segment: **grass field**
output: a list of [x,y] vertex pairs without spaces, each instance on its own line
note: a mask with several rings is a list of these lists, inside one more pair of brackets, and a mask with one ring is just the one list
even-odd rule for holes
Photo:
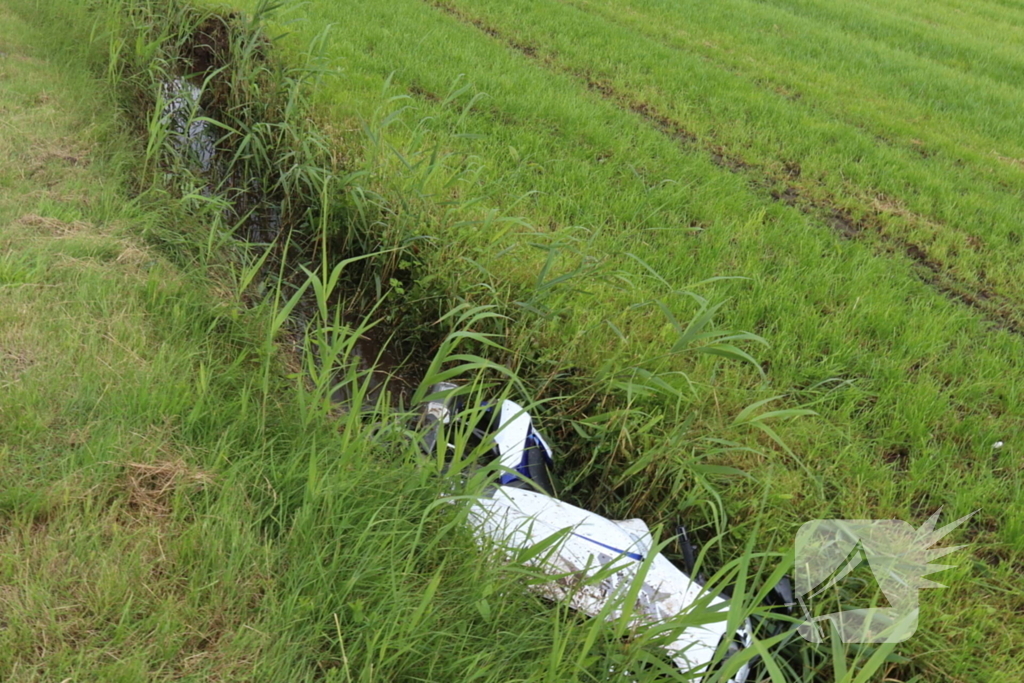
[[[558,300],[560,315],[538,320],[519,307],[524,322],[513,344],[533,348],[542,368],[622,368],[667,348],[678,334],[655,306],[630,307],[657,299],[686,321],[697,305],[677,290],[689,289],[724,305],[714,319],[723,328],[757,332],[771,347],[745,346],[767,370],[764,379],[744,364],[685,354],[671,362],[693,385],[683,402],[696,416],[683,437],[672,430],[684,417],[668,416],[645,442],[583,444],[572,463],[605,471],[570,492],[609,513],[708,519],[693,490],[619,481],[625,464],[656,448],[645,474],[669,479],[672,461],[695,453],[750,472],[758,482],[718,483],[725,509],[741,527],[756,519],[777,534],[775,550],[784,550],[802,521],[825,516],[899,518],[919,523],[940,506],[949,519],[980,509],[960,538],[970,553],[943,577],[949,588],[925,594],[921,632],[901,650],[916,662],[888,674],[901,681],[918,671],[927,680],[1016,680],[1021,674],[1020,564],[1021,560],[1020,470],[1022,321],[1020,200],[1024,169],[1020,124],[1021,10],[1001,3],[913,3],[733,2],[715,4],[629,0],[545,2],[401,0],[394,2],[311,3],[286,15],[297,46],[331,24],[322,59],[340,74],[321,83],[316,98],[329,124],[338,130],[387,122],[383,135],[406,159],[375,150],[372,160],[379,178],[404,177],[434,146],[467,175],[462,185],[446,186],[451,176],[415,180],[439,206],[418,229],[438,241],[439,258],[468,293],[484,277],[505,301],[526,301],[544,279],[596,263],[621,279],[590,280]],[[820,416],[773,425],[790,452],[734,418],[749,404],[780,395],[771,408],[812,406]],[[709,454],[703,435],[727,439],[758,451]],[[523,218],[525,225],[486,223],[491,211]],[[538,278],[553,245],[560,249],[556,269]],[[719,275],[747,278],[694,285]],[[758,494],[767,495],[768,509],[757,510]],[[583,479],[571,466],[562,477]]]
[[[798,526],[817,517],[899,518],[917,525],[942,506],[944,521],[980,510],[952,541],[970,544],[937,579],[949,586],[922,594],[921,628],[876,681],[1015,681],[1024,678],[1021,485],[1024,295],[1020,288],[1024,140],[1020,134],[1023,11],[1004,3],[903,3],[588,1],[316,0],[279,11],[284,56],[297,61],[327,26],[316,64],[329,72],[313,92],[313,117],[334,139],[356,187],[380,198],[380,227],[417,246],[416,262],[388,294],[420,325],[400,338],[409,353],[432,319],[461,300],[509,315],[497,361],[513,366],[541,404],[536,413],[563,456],[563,495],[606,514],[688,525],[711,544],[711,561],[725,563],[752,541],[756,552],[787,554]],[[3,15],[0,149],[13,161],[2,168],[2,370],[0,588],[0,675],[15,680],[596,680],[625,657],[613,636],[521,594],[510,576],[474,562],[456,515],[428,515],[437,489],[396,443],[381,444],[353,412],[335,430],[288,384],[267,340],[272,310],[244,310],[218,268],[173,257],[142,240],[182,221],[173,200],[124,196],[140,152],[117,125],[114,94],[98,79],[104,51],[46,42],[54,18],[25,2]],[[692,340],[688,321],[721,302],[708,324],[719,336]],[[839,668],[797,673],[793,680],[842,680]],[[85,41],[80,13],[68,16],[67,39]]]

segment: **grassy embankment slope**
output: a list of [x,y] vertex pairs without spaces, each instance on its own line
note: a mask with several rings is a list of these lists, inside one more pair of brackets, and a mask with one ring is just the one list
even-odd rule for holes
[[54,5],[52,13],[33,3],[0,4],[0,416],[0,679],[7,681],[343,681],[442,680],[567,680],[623,662],[625,648],[602,622],[582,622],[523,593],[518,575],[493,570],[477,560],[454,506],[437,504],[440,483],[428,468],[416,465],[406,440],[368,431],[358,411],[327,421],[291,381],[268,339],[272,312],[268,305],[245,306],[235,286],[239,266],[210,233],[210,214],[190,215],[185,204],[146,184],[140,143],[131,139],[116,97],[104,79],[105,45],[89,46],[90,16],[76,3]]
[[[310,3],[292,28],[303,43],[331,23],[324,58],[341,75],[322,84],[317,97],[339,131],[404,107],[382,135],[410,161],[436,144],[454,166],[472,170],[471,181],[454,187],[417,175],[386,151],[373,157],[378,178],[413,176],[438,207],[419,230],[436,239],[444,268],[466,283],[486,282],[498,298],[528,300],[546,256],[529,244],[562,245],[556,275],[591,257],[634,284],[619,288],[595,280],[561,300],[562,315],[521,327],[512,343],[554,363],[596,369],[611,356],[621,364],[673,343],[677,333],[655,307],[629,308],[658,297],[685,321],[695,304],[674,291],[707,278],[731,274],[749,279],[703,284],[695,290],[715,301],[730,300],[715,318],[721,326],[754,331],[769,339],[769,350],[751,350],[764,364],[766,379],[739,364],[686,356],[671,367],[686,371],[695,391],[682,402],[697,418],[673,443],[673,417],[650,432],[658,438],[587,443],[574,462],[597,461],[598,483],[574,494],[610,514],[642,514],[667,520],[696,513],[681,455],[708,453],[702,434],[755,446],[757,453],[720,454],[715,461],[748,470],[759,483],[718,483],[726,510],[747,528],[756,519],[774,533],[781,551],[802,521],[817,517],[898,518],[919,523],[942,505],[946,519],[981,509],[957,539],[971,544],[956,568],[941,575],[950,588],[924,594],[920,633],[900,651],[920,656],[914,668],[929,680],[1018,680],[1021,676],[1021,486],[1022,232],[1020,202],[1022,168],[1020,11],[999,3],[914,3],[734,2],[716,4],[667,2],[398,0]],[[732,422],[746,405],[784,393],[770,408],[812,404],[821,417],[774,425],[792,454],[749,426]],[[530,227],[465,223],[486,213],[481,206],[524,217]],[[615,480],[639,456],[648,464],[631,483]],[[769,483],[767,511],[752,503]],[[468,196],[484,204],[460,209]]]

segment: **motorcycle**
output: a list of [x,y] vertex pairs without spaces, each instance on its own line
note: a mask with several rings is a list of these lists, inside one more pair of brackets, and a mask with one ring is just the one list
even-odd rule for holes
[[[530,562],[554,579],[533,589],[552,601],[567,601],[572,608],[591,617],[603,615],[609,620],[622,618],[622,603],[638,578],[642,582],[631,608],[630,627],[663,623],[700,606],[702,610],[723,616],[684,629],[664,648],[675,666],[683,672],[707,675],[721,666],[723,661],[751,646],[753,627],[750,619],[744,619],[735,630],[729,628],[725,614],[727,595],[709,595],[700,576],[693,576],[693,550],[683,530],[681,541],[686,572],[656,550],[650,529],[641,519],[613,520],[554,498],[551,474],[555,455],[523,407],[511,400],[471,407],[456,397],[457,384],[443,383],[432,387],[416,421],[424,454],[454,456],[455,446],[446,440],[460,428],[469,436],[464,452],[483,452],[482,463],[497,464],[495,477],[481,496],[472,501],[469,519],[480,544],[495,544],[512,554],[546,541],[551,544],[545,555]],[[753,658],[742,664],[727,683],[745,683],[750,677]],[[714,657],[724,646],[724,656]]]

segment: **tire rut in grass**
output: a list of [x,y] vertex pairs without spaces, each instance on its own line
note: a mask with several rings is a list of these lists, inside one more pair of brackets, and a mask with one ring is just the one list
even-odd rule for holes
[[[869,245],[876,255],[905,257],[911,262],[919,279],[948,299],[966,305],[995,327],[1024,337],[1024,318],[1016,302],[988,287],[976,287],[957,276],[951,268],[928,254],[924,248],[909,240],[885,232],[884,210],[857,199],[865,207],[864,216],[856,216],[837,202],[835,197],[819,184],[808,187],[790,181],[800,175],[793,172],[794,164],[787,164],[785,177],[744,159],[711,140],[702,140],[699,136],[648,103],[634,98],[607,82],[559,63],[553,55],[509,36],[484,20],[442,0],[423,0],[428,4],[465,24],[472,26],[551,71],[571,77],[616,106],[636,115],[649,125],[674,140],[686,150],[706,153],[715,165],[732,173],[747,176],[752,189],[765,198],[790,206],[816,222],[825,225],[843,239],[860,241]],[[918,224],[929,223],[927,218],[903,209],[900,214],[907,221]],[[979,280],[987,281],[983,273],[978,273]]]

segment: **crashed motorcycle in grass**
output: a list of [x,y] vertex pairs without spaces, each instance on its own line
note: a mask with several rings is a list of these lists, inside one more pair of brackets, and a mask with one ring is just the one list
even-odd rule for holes
[[[573,609],[593,617],[603,615],[609,620],[620,619],[625,597],[634,597],[630,626],[635,628],[664,622],[697,609],[710,616],[684,629],[664,648],[675,666],[682,672],[704,676],[719,668],[726,659],[750,646],[754,628],[748,618],[731,630],[726,620],[726,595],[709,594],[698,577],[692,577],[692,546],[686,573],[654,548],[654,537],[642,519],[612,520],[554,498],[550,472],[553,464],[553,451],[533,425],[530,414],[511,399],[470,407],[453,395],[458,385],[444,383],[433,386],[417,418],[421,449],[429,456],[453,456],[456,448],[448,439],[460,429],[466,438],[464,452],[481,451],[497,473],[483,495],[473,501],[469,518],[478,539],[485,544],[493,544],[512,552],[545,545],[547,551],[538,566],[554,579],[535,588],[542,596],[557,601],[566,601]],[[751,675],[751,660],[746,661],[727,679],[729,683],[745,683]],[[642,584],[633,586],[639,576]]]

